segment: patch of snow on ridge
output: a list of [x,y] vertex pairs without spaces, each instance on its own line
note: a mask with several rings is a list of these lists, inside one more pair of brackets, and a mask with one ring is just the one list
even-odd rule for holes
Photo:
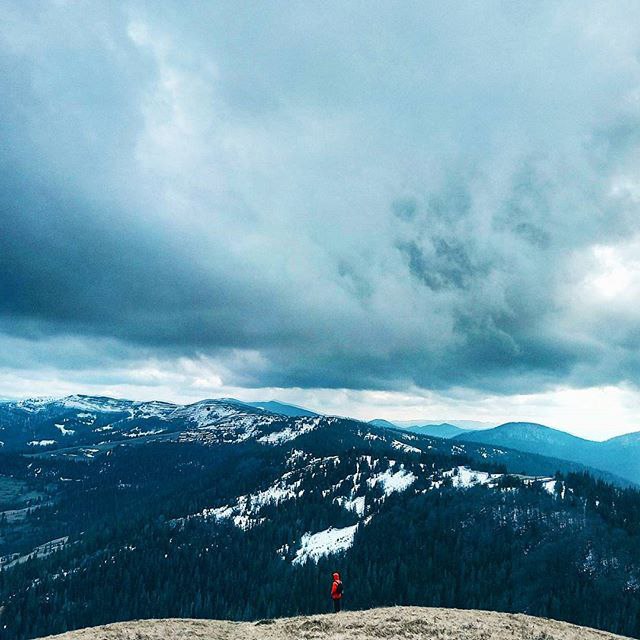
[[71,429],[67,429],[64,424],[59,424],[55,423],[54,426],[59,429],[62,435],[71,435],[75,434],[75,430]]
[[301,481],[297,481],[287,485],[285,484],[275,485],[265,490],[249,496],[244,502],[243,509],[248,509],[247,503],[250,502],[251,506],[251,510],[258,509],[267,504],[278,504],[283,501],[296,498],[298,494],[298,489],[301,485]]
[[551,479],[553,480],[549,480],[542,483],[543,488],[551,495],[555,495],[556,479]]
[[237,408],[202,404],[192,407],[188,419],[199,427],[207,426],[216,421],[234,416],[240,413]]
[[200,515],[207,517],[212,517],[215,519],[223,519],[230,518],[233,516],[235,508],[227,505],[227,506],[220,507],[212,509],[205,509]]
[[128,438],[137,438],[144,437],[152,435],[156,435],[164,432],[166,430],[161,428],[159,429],[154,429],[143,431],[139,428],[136,428],[128,433],[124,433],[123,435]]
[[214,413],[207,421],[203,417],[201,422],[180,434],[179,438],[180,442],[201,442],[205,444],[218,444],[222,442],[230,442],[239,443],[261,434],[266,426],[277,420],[277,416],[257,414],[239,414],[218,419]]
[[338,497],[333,500],[346,509],[355,513],[359,516],[363,516],[365,512],[366,506],[366,500],[365,496],[361,496],[353,498]]
[[55,401],[55,398],[51,396],[43,396],[41,397],[29,398],[16,402],[15,406],[19,407],[24,410],[30,412],[36,412],[44,408],[49,404]]
[[68,409],[77,409],[86,412],[119,412],[128,411],[131,403],[128,401],[109,398],[92,398],[88,396],[75,395],[71,395],[57,401]]
[[135,416],[141,418],[153,418],[166,419],[177,410],[178,406],[173,404],[159,401],[150,401],[152,402],[147,402],[136,404],[135,409]]
[[466,488],[481,484],[483,485],[499,478],[503,474],[493,474],[481,471],[476,471],[464,466],[460,466],[442,474],[446,477],[450,477],[454,488]]
[[399,470],[394,472],[391,466],[385,472],[379,473],[367,479],[367,483],[371,488],[380,483],[386,496],[394,492],[402,492],[409,488],[418,478],[411,472],[406,470],[402,466]]
[[[557,481],[553,478],[543,482],[543,487],[549,494],[553,496],[557,495],[556,492],[556,487]],[[560,484],[560,498],[564,500],[566,493],[567,488],[565,483],[561,481]],[[571,491],[571,489],[568,490]]]
[[[185,417],[194,425],[198,428],[209,427],[220,421],[232,419],[252,423],[258,418],[267,418],[263,411],[248,406],[231,399],[220,399],[218,400],[203,400],[190,405],[176,407],[172,414],[172,417]],[[277,416],[269,416],[273,421]]]
[[31,441],[27,443],[30,446],[47,446],[56,444],[56,440],[41,440],[39,441]]
[[399,441],[394,439],[391,444],[392,447],[399,450],[411,453],[422,453],[421,449],[418,448]]
[[354,537],[359,524],[339,529],[331,528],[314,533],[307,532],[302,536],[301,545],[292,561],[293,565],[301,565],[311,560],[317,563],[320,558],[332,554],[347,550],[353,545]]
[[197,518],[219,520],[229,519],[238,527],[245,530],[260,523],[266,519],[257,516],[264,505],[276,504],[299,497],[303,494],[299,489],[301,484],[300,480],[288,484],[284,481],[289,474],[285,474],[281,481],[262,491],[255,493],[238,497],[235,504],[214,508],[206,508],[201,512],[185,517],[186,520]]
[[[217,520],[221,520],[230,519],[236,527],[245,531],[264,522],[266,518],[251,518],[247,515],[241,513],[236,515],[236,508],[232,506],[224,506],[213,509],[206,509],[195,517],[210,518]],[[190,516],[191,518],[195,516]]]
[[275,445],[293,440],[305,433],[311,432],[319,426],[320,422],[320,416],[307,421],[296,422],[295,427],[287,427],[280,431],[268,434],[258,438],[258,442]]

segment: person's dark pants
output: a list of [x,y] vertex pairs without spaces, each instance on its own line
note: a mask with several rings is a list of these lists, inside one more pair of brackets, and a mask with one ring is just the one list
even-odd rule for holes
[[340,612],[341,608],[341,599],[339,598],[335,598],[334,600],[333,598],[334,609],[334,613],[336,613]]

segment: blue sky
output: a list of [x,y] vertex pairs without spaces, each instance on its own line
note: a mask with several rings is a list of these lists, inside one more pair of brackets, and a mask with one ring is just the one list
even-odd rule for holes
[[640,428],[637,380],[640,369],[640,183],[640,4],[633,2],[325,2],[321,3],[83,2],[3,2],[0,8],[0,395],[13,396],[90,392],[180,401],[227,394],[247,399],[275,397],[357,417],[508,419],[536,420],[598,438]]

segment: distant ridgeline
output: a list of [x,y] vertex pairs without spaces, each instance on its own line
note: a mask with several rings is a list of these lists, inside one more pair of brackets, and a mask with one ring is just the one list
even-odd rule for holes
[[482,442],[440,438],[340,418],[320,416],[270,403],[250,405],[227,399],[182,406],[75,396],[60,400],[0,404],[0,439],[5,443],[0,456],[0,637],[12,640],[35,637],[120,620],[157,617],[192,617],[248,619],[327,611],[331,571],[340,570],[345,580],[345,606],[353,608],[406,604],[516,611],[560,619],[636,637],[640,635],[640,492],[616,476],[572,462]]

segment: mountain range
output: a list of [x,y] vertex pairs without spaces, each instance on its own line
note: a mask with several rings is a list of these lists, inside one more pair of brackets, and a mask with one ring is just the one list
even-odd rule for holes
[[464,430],[488,429],[497,426],[498,422],[494,422],[460,419],[447,418],[445,419],[432,419],[428,420],[424,419],[420,420],[393,420],[392,422],[396,425],[403,428],[409,428],[418,426],[438,424],[450,424]]
[[449,423],[441,423],[439,424],[434,424],[406,427],[406,429],[411,432],[431,436],[449,439],[465,433],[467,431],[459,427]]
[[517,611],[561,619],[629,635],[640,633],[640,493],[617,475],[571,461],[493,444],[435,437],[333,416],[286,415],[228,398],[183,405],[75,395],[64,398],[0,403],[0,600],[0,625],[5,640],[18,640],[121,620],[167,617],[208,618],[244,620],[320,612],[326,609],[326,580],[337,566],[344,575],[350,608],[404,604]]
[[604,471],[608,471],[640,486],[640,432],[618,436],[602,442],[588,440],[537,423],[509,422],[491,429],[462,433],[454,436],[456,441],[479,443],[516,449],[520,451],[571,460]]
[[370,423],[379,426],[393,427],[406,429],[410,431],[419,433],[433,430],[433,435],[440,437],[452,437],[466,431],[471,431],[487,429],[494,427],[496,423],[483,422],[468,420],[457,420],[451,419],[435,421],[421,420],[406,421],[394,420],[392,421],[378,418],[370,421]]
[[[451,438],[457,441],[492,445],[576,462],[592,468],[610,472],[629,482],[640,485],[640,431],[615,437],[602,442],[584,439],[560,430],[536,423],[524,422],[509,422],[490,428],[462,428],[449,422],[444,423],[403,426],[407,431],[440,438]],[[401,427],[401,423],[377,419],[369,424],[388,428]]]
[[[214,405],[219,413],[224,404],[229,418],[237,413],[275,415],[290,417],[319,417],[319,414],[304,408],[272,400],[264,402],[243,402],[230,398],[219,400],[205,400],[188,405],[159,402],[142,402],[76,395],[60,399],[35,399],[0,403],[0,445],[5,451],[42,452],[83,445],[103,447],[123,439],[142,439],[160,436],[164,439],[175,437],[188,424],[206,422]],[[402,428],[410,433],[471,443],[490,445],[573,462],[614,475],[621,479],[640,485],[640,433],[625,434],[602,442],[587,440],[537,423],[511,422],[491,428],[467,430],[446,422],[438,424],[414,425]],[[372,426],[389,429],[399,428],[397,423],[378,419],[370,422]]]

